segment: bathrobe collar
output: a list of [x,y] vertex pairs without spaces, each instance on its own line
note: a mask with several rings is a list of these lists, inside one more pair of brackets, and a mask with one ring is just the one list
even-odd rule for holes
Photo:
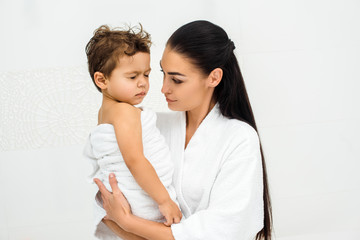
[[[194,155],[190,152],[199,150],[202,145],[204,145],[204,139],[208,139],[213,135],[216,128],[223,117],[220,110],[218,102],[215,105],[207,115],[201,123],[195,132],[185,150],[186,128],[186,112],[181,112],[180,121],[181,127],[172,130],[181,131],[176,134],[172,134],[173,139],[172,140],[173,143],[179,142],[179,134],[181,137],[181,141],[180,146],[173,156],[177,158],[174,162],[175,166],[174,184],[178,190],[178,199],[182,210],[185,217],[189,217],[192,213],[188,204],[185,200],[182,193],[182,182],[184,161],[186,155]],[[191,159],[192,161],[196,161],[196,159]],[[197,144],[201,144],[200,146]]]

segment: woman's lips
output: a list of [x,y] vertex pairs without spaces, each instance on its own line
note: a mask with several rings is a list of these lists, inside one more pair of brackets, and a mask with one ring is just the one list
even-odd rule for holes
[[169,102],[176,102],[176,100],[172,100],[168,98],[166,98],[166,101]]

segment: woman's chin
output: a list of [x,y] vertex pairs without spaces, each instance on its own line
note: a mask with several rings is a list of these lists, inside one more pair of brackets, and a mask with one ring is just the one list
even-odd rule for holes
[[170,103],[168,103],[168,108],[173,111],[181,111],[179,110],[178,109],[178,108],[172,104]]
[[168,103],[168,108],[173,111],[187,111],[187,109],[182,106],[180,106],[176,104],[172,103]]

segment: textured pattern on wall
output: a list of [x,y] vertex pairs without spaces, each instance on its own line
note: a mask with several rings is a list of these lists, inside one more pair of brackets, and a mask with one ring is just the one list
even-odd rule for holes
[[1,121],[0,136],[0,151],[23,149],[81,144],[84,140],[92,126],[96,125],[98,107],[101,102],[101,94],[99,94],[93,85],[85,67],[75,67],[71,68],[62,68],[0,73],[1,94],[0,95],[0,116]]
[[[6,72],[0,73],[0,82],[1,86],[0,95],[0,119],[1,123],[0,132],[0,151],[49,147],[74,145],[75,144],[83,144],[90,131],[97,123],[97,113],[102,100],[102,96],[96,89],[93,84],[85,66],[79,67],[61,68],[33,70],[14,72]],[[167,111],[166,103],[160,92],[162,81],[162,77],[160,72],[152,72],[150,82],[150,90],[142,105],[149,107],[155,111]]]

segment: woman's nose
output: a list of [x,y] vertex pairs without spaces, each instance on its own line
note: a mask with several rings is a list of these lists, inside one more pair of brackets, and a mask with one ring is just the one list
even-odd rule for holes
[[161,92],[164,94],[169,93],[169,87],[166,80],[164,78],[163,83],[163,85],[161,89]]

